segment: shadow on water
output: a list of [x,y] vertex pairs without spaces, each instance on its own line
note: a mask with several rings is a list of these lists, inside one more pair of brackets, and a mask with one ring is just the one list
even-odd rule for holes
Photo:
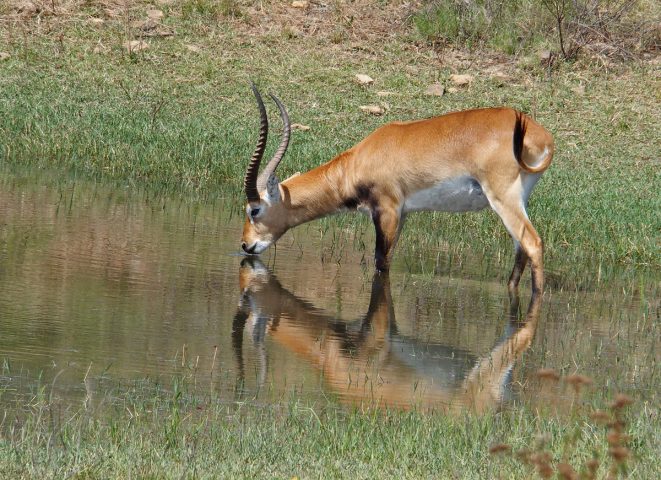
[[510,374],[516,361],[530,346],[536,330],[542,297],[532,297],[524,321],[519,321],[519,299],[512,298],[507,316],[508,322],[501,338],[486,355],[477,357],[453,345],[431,344],[398,332],[388,274],[374,273],[367,313],[361,318],[351,321],[343,321],[293,294],[281,285],[280,281],[256,258],[250,257],[242,260],[239,274],[241,297],[237,313],[234,318],[232,336],[239,378],[242,382],[245,374],[243,343],[246,336],[252,340],[259,359],[258,382],[262,387],[267,377],[269,351],[267,336],[322,372],[324,381],[341,401],[362,406],[415,407],[427,410],[456,410],[463,407],[480,412],[500,406],[510,394]]

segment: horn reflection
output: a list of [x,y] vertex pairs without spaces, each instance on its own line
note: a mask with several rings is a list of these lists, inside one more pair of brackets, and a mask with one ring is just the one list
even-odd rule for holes
[[505,334],[488,353],[479,358],[453,346],[430,344],[419,339],[398,333],[388,275],[374,274],[369,305],[366,315],[353,322],[342,321],[289,292],[257,258],[246,258],[241,262],[240,273],[241,300],[234,323],[233,342],[240,378],[244,375],[244,342],[250,336],[257,352],[258,386],[265,380],[268,367],[268,351],[267,338],[292,352],[323,373],[324,382],[343,402],[372,407],[420,408],[426,410],[458,410],[466,408],[479,412],[498,407],[506,399],[509,389],[509,378],[516,361],[529,347],[534,336],[541,304],[541,296],[532,297],[525,321],[518,321],[518,299],[512,301],[508,312],[509,320]]

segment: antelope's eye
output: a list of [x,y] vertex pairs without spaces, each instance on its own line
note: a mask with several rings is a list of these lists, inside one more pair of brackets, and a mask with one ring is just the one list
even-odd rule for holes
[[251,208],[249,211],[249,216],[252,218],[256,217],[260,212],[260,208]]

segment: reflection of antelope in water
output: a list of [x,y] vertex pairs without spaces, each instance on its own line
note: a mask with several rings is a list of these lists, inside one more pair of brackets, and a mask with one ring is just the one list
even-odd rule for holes
[[517,358],[530,346],[535,331],[542,295],[532,297],[525,322],[517,321],[518,302],[512,302],[507,335],[485,356],[477,359],[468,352],[440,345],[431,345],[418,339],[398,334],[392,301],[388,274],[374,274],[368,311],[362,319],[354,322],[340,321],[292,294],[257,259],[247,258],[242,261],[240,272],[240,284],[242,296],[234,323],[233,343],[239,364],[239,373],[243,377],[243,344],[244,330],[249,330],[258,353],[259,382],[264,382],[268,358],[264,339],[267,335],[323,372],[325,382],[346,402],[404,407],[412,405],[425,409],[451,409],[462,407],[483,411],[501,403],[507,389],[509,375]]

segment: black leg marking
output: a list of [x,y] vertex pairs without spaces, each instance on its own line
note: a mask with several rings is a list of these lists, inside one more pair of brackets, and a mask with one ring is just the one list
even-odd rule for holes
[[343,203],[344,207],[350,210],[353,210],[357,208],[359,203],[359,199],[355,197],[350,197],[352,198],[345,199]]
[[375,201],[372,193],[373,185],[371,184],[357,184],[354,195],[344,199],[343,204],[347,209],[355,209],[361,204],[365,204],[371,207],[375,206]]
[[375,241],[375,261],[377,270],[382,271],[387,271],[388,269],[387,255],[390,248],[390,244],[383,230],[381,223],[381,215],[379,207],[377,206],[372,208],[372,217],[375,227],[376,238]]

